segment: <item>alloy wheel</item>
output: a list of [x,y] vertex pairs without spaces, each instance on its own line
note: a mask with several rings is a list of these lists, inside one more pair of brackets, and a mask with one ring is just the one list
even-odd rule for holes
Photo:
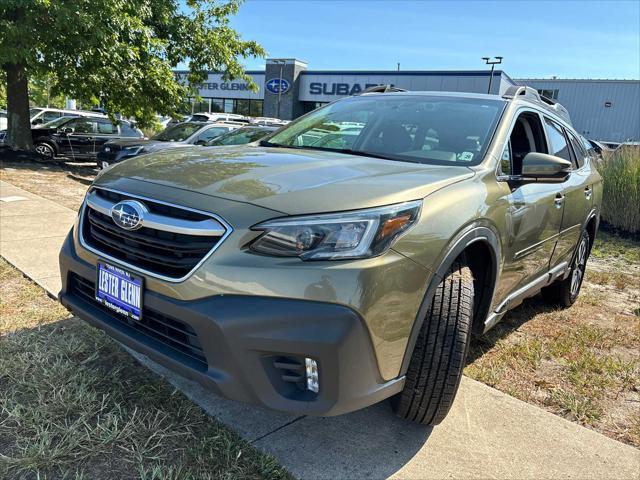
[[586,266],[588,246],[586,238],[582,238],[578,248],[573,267],[572,274],[570,292],[572,298],[577,296],[583,279]]

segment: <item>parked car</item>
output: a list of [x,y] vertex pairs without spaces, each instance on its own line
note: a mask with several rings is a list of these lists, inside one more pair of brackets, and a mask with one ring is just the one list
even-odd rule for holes
[[101,146],[109,140],[128,137],[139,138],[143,137],[143,133],[127,121],[120,121],[115,125],[107,117],[84,116],[65,116],[54,120],[39,128],[31,128],[35,150],[42,155],[52,159],[59,155],[69,156],[80,159],[93,159]]
[[103,145],[97,156],[98,168],[102,169],[119,162],[136,156],[169,148],[184,147],[192,145],[205,145],[209,140],[214,139],[227,132],[243,126],[243,124],[217,122],[219,123],[184,122],[167,128],[150,139],[122,139],[109,142]]
[[192,115],[188,121],[195,122],[234,122],[249,123],[249,118],[243,115],[230,113],[211,113],[201,112]]
[[244,127],[233,130],[221,135],[218,137],[208,141],[205,145],[208,146],[222,146],[243,145],[255,142],[278,130],[278,127],[272,126],[253,126],[249,127]]
[[[481,334],[494,326],[508,310],[539,291],[550,305],[569,308],[577,299],[598,226],[602,194],[601,179],[561,104],[549,105],[530,87],[512,87],[502,95],[421,92],[369,93],[336,101],[305,115],[254,146],[167,150],[133,159],[101,172],[89,190],[76,223],[61,249],[62,303],[82,318],[137,351],[228,398],[258,404],[297,415],[337,415],[362,408],[390,397],[393,409],[401,417],[424,424],[437,425],[446,415],[458,390],[472,333]],[[334,140],[318,146],[305,144],[305,134],[349,135],[348,146]]]
[[3,131],[7,129],[7,114],[6,110],[0,109],[0,131]]

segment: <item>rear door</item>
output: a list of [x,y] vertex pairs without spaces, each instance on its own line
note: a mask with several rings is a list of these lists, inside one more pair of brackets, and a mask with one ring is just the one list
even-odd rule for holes
[[589,176],[588,162],[586,158],[587,154],[579,140],[560,124],[549,118],[545,118],[545,126],[547,130],[549,145],[552,154],[572,162],[572,170],[567,179],[561,185],[564,198],[564,206],[562,223],[557,245],[551,261],[552,266],[565,262],[569,263],[581,234],[582,228],[592,204],[592,186],[588,184]]
[[120,137],[118,126],[114,124],[107,119],[97,119],[96,124],[97,129],[92,148],[91,152],[94,156],[100,150],[103,144],[110,140],[112,140]]

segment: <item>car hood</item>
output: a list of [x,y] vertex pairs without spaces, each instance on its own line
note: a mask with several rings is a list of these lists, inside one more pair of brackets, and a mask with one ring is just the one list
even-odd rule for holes
[[131,181],[148,182],[257,205],[289,214],[324,212],[364,208],[423,198],[438,189],[473,176],[474,172],[470,168],[427,165],[322,151],[242,146],[232,147],[195,147],[167,150],[131,159],[107,170],[96,180],[95,185],[108,188],[121,189]]

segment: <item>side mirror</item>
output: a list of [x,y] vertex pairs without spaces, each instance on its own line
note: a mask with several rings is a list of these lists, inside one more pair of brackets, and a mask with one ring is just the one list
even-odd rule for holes
[[562,179],[570,173],[572,165],[570,161],[552,155],[535,152],[529,152],[524,158],[522,164],[522,176],[536,179],[540,181],[549,180],[555,180]]
[[74,129],[69,127],[66,127],[61,129],[61,133],[65,134],[66,135],[72,134],[74,131]]
[[207,142],[204,140],[198,140],[193,144],[202,146],[206,145]]
[[36,125],[43,124],[43,120],[40,118],[35,119],[32,123],[32,125]]

